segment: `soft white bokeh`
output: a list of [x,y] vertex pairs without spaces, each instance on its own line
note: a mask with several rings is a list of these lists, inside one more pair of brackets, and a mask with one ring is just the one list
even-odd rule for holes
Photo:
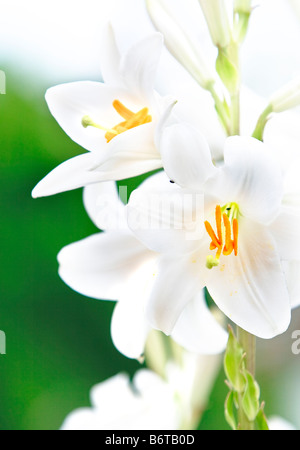
[[[77,0],[26,0],[11,0],[0,4],[0,49],[2,69],[9,64],[14,66],[20,74],[37,75],[52,83],[56,81],[68,81],[93,78],[98,79],[101,74],[100,64],[98,56],[101,43],[101,25],[110,18],[115,18],[121,6],[125,5],[124,0],[88,0],[84,2]],[[249,32],[242,51],[244,82],[258,91],[261,95],[268,95],[297,74],[300,68],[300,53],[295,50],[295,42],[299,42],[300,36],[299,17],[296,12],[300,10],[299,0],[264,0],[255,10],[251,19]],[[140,13],[143,9],[143,0],[139,0],[134,14],[128,14],[127,21],[131,16],[128,34],[134,33],[145,25]],[[204,50],[206,50],[208,37],[207,30],[200,26],[198,33],[205,37]],[[196,6],[197,1],[188,0],[190,5],[197,11]],[[183,8],[182,19],[188,14],[187,8]]]
[[1,2],[0,11],[0,43],[1,65],[8,64],[16,68],[19,73],[26,73],[34,76],[41,76],[47,80],[58,78],[67,80],[99,77],[100,73],[99,55],[101,25],[114,13],[116,6],[116,0],[88,0],[84,1],[74,0],[26,0],[11,0],[6,2]]

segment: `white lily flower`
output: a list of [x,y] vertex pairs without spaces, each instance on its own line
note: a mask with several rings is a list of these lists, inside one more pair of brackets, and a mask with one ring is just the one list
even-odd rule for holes
[[[136,236],[153,250],[162,252],[160,276],[157,280],[147,307],[147,316],[153,326],[170,334],[182,311],[196,294],[206,286],[215,302],[224,314],[243,329],[259,337],[268,339],[284,332],[290,324],[291,307],[283,261],[299,261],[299,244],[300,210],[294,185],[290,194],[284,188],[281,167],[271,156],[266,145],[252,138],[242,137],[232,137],[227,139],[224,152],[224,165],[218,168],[212,165],[209,150],[202,137],[196,130],[182,124],[166,128],[161,141],[161,152],[167,174],[182,187],[181,198],[176,186],[178,201],[175,207],[178,215],[184,221],[183,200],[187,188],[194,195],[196,191],[204,194],[204,212],[193,210],[194,228],[202,231],[202,236],[189,234],[183,221],[181,229],[165,231],[163,242],[160,238],[160,232],[145,227],[135,228]],[[129,219],[131,213],[152,217],[151,191],[142,193],[137,190],[133,193],[129,202]],[[161,211],[161,217],[155,219],[163,222],[168,211]],[[166,282],[172,280],[166,289]],[[188,150],[188,158],[183,156]],[[182,154],[181,158],[173,156]]]
[[120,56],[112,28],[108,25],[103,42],[102,68],[104,83],[87,81],[59,85],[48,90],[46,94],[46,99],[51,112],[64,131],[78,144],[90,152],[75,157],[61,164],[37,184],[32,193],[33,197],[46,196],[101,181],[125,179],[160,168],[162,164],[160,156],[154,141],[156,127],[169,104],[165,98],[161,98],[154,89],[155,76],[163,44],[163,39],[161,33],[153,33],[132,46],[125,55]]
[[179,365],[174,361],[167,363],[165,378],[164,379],[151,370],[143,369],[137,371],[131,383],[127,374],[119,374],[93,387],[90,393],[92,407],[77,409],[68,415],[61,426],[61,430],[163,430],[196,429],[201,417],[201,412],[205,410],[210,393],[220,369],[222,359],[221,355],[205,356],[185,352]]
[[[125,218],[126,207],[119,199],[114,183],[101,183],[85,187],[84,200],[86,208],[95,224],[106,232],[97,234],[63,248],[58,256],[59,266],[59,274],[66,284],[76,291],[86,296],[100,299],[117,301],[112,318],[111,329],[113,342],[120,352],[130,358],[139,358],[144,352],[145,343],[151,327],[145,315],[145,309],[155,281],[159,276],[160,255],[150,250],[137,239],[129,229]],[[203,292],[199,291],[194,297],[192,302],[180,314],[172,335],[175,341],[188,350],[194,352],[208,354],[220,353],[225,349],[227,341],[227,334],[215,319],[205,303]],[[166,186],[171,185],[164,173],[149,178],[144,184],[144,189],[155,184]],[[171,278],[165,278],[165,292],[170,288]]]
[[119,374],[95,386],[91,390],[90,395],[92,408],[82,408],[74,411],[67,416],[61,427],[61,431],[76,430],[154,430],[158,429],[175,430],[179,428],[179,412],[174,397],[173,392],[169,385],[153,372],[146,370],[140,370],[135,375],[132,384],[126,374]]

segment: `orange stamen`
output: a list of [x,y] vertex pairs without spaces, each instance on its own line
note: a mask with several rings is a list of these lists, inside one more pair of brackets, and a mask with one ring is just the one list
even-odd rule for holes
[[[222,210],[220,205],[218,205],[215,211],[215,215],[217,235],[208,221],[205,222],[205,228],[211,239],[210,250],[214,250],[217,249],[216,260],[218,260],[223,252],[224,257],[230,255],[234,251],[236,257],[238,253],[238,221],[235,217],[232,222],[232,223],[226,213],[222,214]],[[223,218],[223,224],[221,223]],[[223,235],[225,230],[225,236]]]
[[224,255],[229,255],[232,253],[233,249],[233,244],[231,238],[231,225],[228,216],[225,214],[223,214],[223,218],[225,229],[225,244],[223,252]]
[[113,104],[114,109],[118,112],[118,114],[126,120],[118,124],[110,130],[109,129],[105,135],[107,142],[110,142],[115,136],[124,132],[128,130],[144,124],[152,122],[152,116],[149,115],[149,109],[145,107],[143,109],[136,113],[133,112],[124,106],[119,100],[114,100]]
[[235,217],[233,220],[232,228],[233,226],[233,245],[235,256],[237,256],[238,252],[238,231],[239,233],[238,221]]
[[217,229],[218,239],[221,246],[223,244],[222,227],[222,213],[220,205],[217,205],[215,212],[216,219],[216,223]]
[[114,109],[116,110],[118,114],[126,120],[128,120],[135,114],[127,108],[118,100],[114,100],[113,105]]
[[205,224],[206,231],[207,231],[212,240],[212,244],[210,244],[216,247],[214,248],[218,248],[222,246],[221,245],[217,238],[215,233],[212,227],[208,221],[206,221]]

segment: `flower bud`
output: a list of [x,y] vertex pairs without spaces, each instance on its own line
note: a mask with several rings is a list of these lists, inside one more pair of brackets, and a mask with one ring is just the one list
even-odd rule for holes
[[204,57],[201,53],[198,46],[193,42],[168,10],[161,0],[146,0],[146,5],[151,19],[156,29],[164,35],[166,46],[172,55],[178,60],[200,85],[206,89],[214,82],[214,77],[207,65]]
[[224,0],[199,0],[199,2],[205,17],[210,33],[214,45],[220,48],[225,48],[230,44],[231,38],[231,29],[227,12]]
[[280,89],[273,94],[270,99],[270,103],[273,112],[282,112],[300,105],[300,76],[293,80],[288,83]]
[[237,14],[238,13],[250,14],[252,9],[252,0],[235,0],[234,3],[234,10]]

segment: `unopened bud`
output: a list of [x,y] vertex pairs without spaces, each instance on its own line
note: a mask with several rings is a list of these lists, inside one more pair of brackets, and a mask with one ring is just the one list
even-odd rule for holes
[[214,45],[220,48],[226,48],[230,44],[231,40],[231,29],[228,15],[225,3],[225,0],[199,0],[199,2],[205,17],[210,33]]
[[239,13],[250,14],[252,10],[252,0],[235,0],[234,3],[234,12]]
[[297,78],[288,83],[279,90],[272,95],[270,99],[270,103],[273,112],[282,112],[300,105],[300,77]]
[[199,46],[193,43],[187,34],[177,22],[162,0],[146,0],[147,9],[151,19],[156,29],[164,35],[165,43],[166,46],[172,55],[178,60],[200,85],[206,89],[214,83],[214,76],[206,63],[205,58],[200,51]]

